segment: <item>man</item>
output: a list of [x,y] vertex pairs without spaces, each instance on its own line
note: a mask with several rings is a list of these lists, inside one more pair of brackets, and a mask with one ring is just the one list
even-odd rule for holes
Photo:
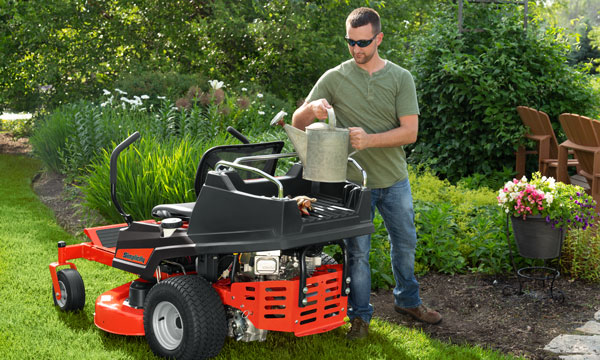
[[[439,313],[424,306],[419,295],[419,285],[414,275],[414,260],[416,241],[413,207],[405,154],[403,145],[414,143],[417,139],[419,110],[413,78],[408,71],[379,57],[378,48],[383,39],[379,15],[375,10],[368,8],[357,8],[346,19],[346,41],[352,58],[322,75],[308,96],[304,104],[293,113],[292,125],[302,130],[316,119],[327,119],[327,108],[334,107],[338,126],[349,128],[351,146],[360,151],[352,157],[367,171],[372,200],[372,218],[376,207],[382,216],[389,235],[392,266],[396,284],[394,291],[395,311],[405,313],[423,322],[437,324],[443,319]],[[346,337],[353,339],[366,337],[373,310],[370,300],[371,281],[369,264],[370,234],[345,240],[349,257],[349,270],[351,278],[348,315],[351,321],[351,329]],[[355,182],[362,181],[359,173],[349,168],[348,179]]]

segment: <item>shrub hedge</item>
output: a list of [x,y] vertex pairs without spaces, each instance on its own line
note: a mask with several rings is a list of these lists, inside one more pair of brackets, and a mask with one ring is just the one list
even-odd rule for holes
[[551,28],[545,31],[531,22],[524,31],[521,9],[513,5],[485,6],[465,3],[465,27],[471,30],[461,33],[457,29],[454,7],[445,8],[431,24],[431,30],[423,33],[414,44],[413,68],[421,108],[419,140],[413,147],[409,160],[415,164],[426,164],[440,175],[454,182],[474,173],[490,176],[508,166],[512,167],[516,147],[523,142],[524,129],[516,111],[516,106],[525,105],[547,112],[552,119],[556,131],[561,130],[556,118],[561,112],[570,112],[594,117],[599,114],[599,93],[590,86],[590,77],[568,66],[566,59],[568,47],[558,30]]

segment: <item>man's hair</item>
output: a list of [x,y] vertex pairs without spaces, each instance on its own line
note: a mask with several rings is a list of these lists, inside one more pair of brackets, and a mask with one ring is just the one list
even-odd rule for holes
[[361,27],[370,24],[372,24],[373,34],[378,34],[381,30],[380,16],[376,11],[370,8],[365,7],[361,7],[352,11],[349,15],[345,23],[348,24],[353,28]]

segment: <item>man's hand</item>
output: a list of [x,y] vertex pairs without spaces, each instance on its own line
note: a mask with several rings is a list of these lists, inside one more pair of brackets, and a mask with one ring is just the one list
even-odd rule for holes
[[328,118],[327,109],[331,108],[331,106],[326,99],[319,99],[313,101],[308,104],[314,116],[315,117],[320,120],[324,120]]
[[360,127],[349,127],[350,142],[353,148],[357,150],[362,150],[370,147],[370,139],[369,134],[366,133],[365,130]]
[[322,99],[315,100],[309,103],[306,102],[300,107],[295,111],[292,117],[292,126],[302,130],[306,129],[304,128],[312,123],[313,123],[315,118],[322,120],[327,119],[328,115],[326,110],[332,107],[331,106],[326,99],[322,98]]

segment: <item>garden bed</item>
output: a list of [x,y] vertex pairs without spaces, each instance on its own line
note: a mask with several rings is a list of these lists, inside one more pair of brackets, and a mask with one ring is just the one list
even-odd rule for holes
[[[559,334],[568,333],[592,319],[595,312],[600,309],[600,285],[560,278],[555,283],[555,288],[563,292],[566,298],[563,304],[548,299],[547,292],[535,284],[527,284],[525,295],[504,295],[506,286],[517,289],[518,283],[515,277],[494,277],[469,274],[451,276],[433,273],[419,277],[422,298],[427,305],[440,311],[444,317],[440,325],[427,325],[416,322],[406,316],[395,313],[393,306],[393,297],[390,290],[378,290],[372,297],[376,317],[412,328],[418,328],[436,339],[457,344],[466,343],[496,349],[503,352],[535,359],[547,359],[554,357],[542,348]],[[55,212],[59,224],[74,234],[80,233],[85,223],[76,206],[77,200],[73,189],[65,188],[61,177],[55,174],[44,173],[36,177],[33,186],[40,199]],[[14,141],[4,134],[0,134],[0,153],[24,153],[30,151],[25,140]]]
[[576,328],[593,319],[594,313],[600,309],[600,285],[560,278],[554,283],[554,288],[563,291],[566,300],[562,304],[549,298],[547,288],[542,289],[542,284],[524,283],[525,295],[504,295],[506,288],[518,290],[518,280],[514,277],[496,277],[467,274],[452,276],[432,273],[418,278],[421,285],[421,296],[426,304],[440,311],[444,317],[440,325],[426,325],[411,320],[408,316],[396,314],[393,308],[393,297],[390,291],[378,291],[372,298],[376,316],[391,322],[414,328],[421,328],[424,332],[437,339],[458,344],[467,343],[491,348],[516,355],[522,355],[532,359],[548,359],[557,358],[542,349],[556,336],[566,333],[573,333]]

